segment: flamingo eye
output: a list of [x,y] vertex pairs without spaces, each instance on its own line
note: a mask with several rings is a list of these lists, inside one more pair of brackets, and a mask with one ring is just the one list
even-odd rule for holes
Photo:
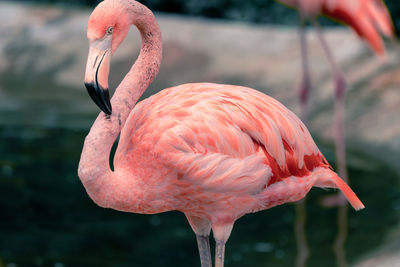
[[108,27],[106,31],[107,34],[109,35],[113,33],[114,28],[112,27]]

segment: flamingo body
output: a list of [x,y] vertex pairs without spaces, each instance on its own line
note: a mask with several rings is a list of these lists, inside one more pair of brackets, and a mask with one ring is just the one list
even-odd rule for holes
[[[206,83],[195,83],[182,85],[166,89],[137,104],[130,114],[121,133],[119,145],[116,152],[114,166],[117,179],[116,184],[120,183],[105,206],[124,211],[139,213],[156,213],[171,210],[179,210],[185,213],[212,221],[223,220],[227,217],[233,221],[245,214],[274,206],[286,202],[299,200],[309,191],[312,185],[337,187],[328,163],[318,149],[304,124],[290,111],[277,101],[253,89],[237,86]],[[363,206],[354,199],[350,199],[358,210]],[[330,179],[323,179],[322,172]],[[313,177],[314,170],[319,174]]]
[[382,0],[299,0],[281,0],[279,1],[299,9],[307,16],[314,16],[320,14],[326,15],[331,18],[342,22],[350,26],[362,38],[366,40],[374,51],[379,54],[383,54],[385,50],[379,31],[389,37],[393,37],[393,28],[390,16]]

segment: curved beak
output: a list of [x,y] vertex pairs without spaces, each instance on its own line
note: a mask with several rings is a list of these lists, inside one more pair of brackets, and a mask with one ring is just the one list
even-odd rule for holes
[[111,115],[112,111],[108,87],[108,78],[110,65],[111,53],[111,42],[104,42],[105,40],[98,42],[91,42],[90,45],[88,58],[86,67],[85,78],[84,82],[88,92],[93,101],[94,101],[105,114]]

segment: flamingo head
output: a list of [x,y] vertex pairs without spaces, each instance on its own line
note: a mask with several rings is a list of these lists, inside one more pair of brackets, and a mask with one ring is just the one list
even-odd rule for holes
[[85,78],[85,85],[91,98],[100,108],[106,114],[111,115],[112,111],[108,87],[108,80],[111,57],[112,55],[124,39],[129,31],[132,20],[126,9],[119,0],[107,0],[102,2],[98,5],[90,16],[87,28],[87,36],[89,40],[89,53],[86,67]]

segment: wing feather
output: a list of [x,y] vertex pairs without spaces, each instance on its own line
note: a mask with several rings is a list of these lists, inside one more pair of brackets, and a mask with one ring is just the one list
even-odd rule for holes
[[250,194],[256,194],[266,187],[271,176],[271,169],[263,163],[264,158],[257,155],[251,155],[242,159],[235,158],[217,153],[200,154],[188,153],[181,157],[177,164],[178,169],[186,171],[180,179],[185,180],[193,185],[199,186],[202,190],[216,192]]
[[[141,144],[152,144],[152,153],[162,160],[166,166],[177,173],[181,180],[210,191],[256,193],[278,180],[294,175],[302,176],[308,174],[308,168],[312,169],[319,165],[327,165],[306,128],[296,115],[271,97],[252,89],[238,86],[202,83],[200,84],[187,84],[164,90],[161,94],[157,94],[138,105],[128,119],[132,121],[126,124],[132,129],[124,129],[121,135],[122,140],[130,137],[129,149],[137,154],[144,153],[140,151]],[[126,148],[121,145],[121,151]]]

